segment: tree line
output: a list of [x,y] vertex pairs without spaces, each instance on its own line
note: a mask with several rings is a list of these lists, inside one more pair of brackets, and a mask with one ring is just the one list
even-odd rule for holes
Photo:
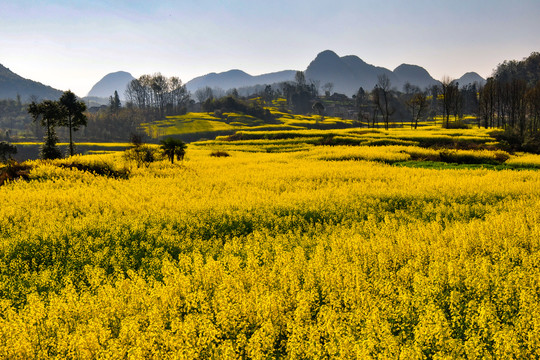
[[140,109],[147,111],[148,115],[153,115],[157,118],[162,118],[168,115],[176,115],[180,113],[186,113],[187,106],[190,100],[190,95],[182,81],[177,77],[169,77],[163,76],[160,72],[152,75],[144,75],[131,81],[124,92],[128,103]]
[[191,95],[178,77],[167,77],[159,73],[147,74],[131,81],[127,86],[124,93],[126,102],[122,105],[117,91],[109,99],[109,105],[98,110],[87,113],[88,121],[88,127],[84,129],[82,136],[90,140],[97,141],[104,139],[115,141],[125,141],[129,140],[130,135],[139,131],[141,124],[169,116],[185,114],[192,105]]
[[486,84],[479,90],[479,105],[481,120],[486,128],[500,127],[514,129],[523,137],[530,133],[537,133],[540,129],[540,53],[535,53],[521,61],[506,61],[499,65],[494,72],[492,77],[488,78]]
[[31,103],[30,114],[20,100],[0,100],[0,140],[11,140],[15,128],[19,136],[39,138],[44,135],[52,149],[52,143],[58,139],[57,133],[70,138],[70,153],[73,152],[72,132],[80,128],[80,138],[93,141],[126,141],[131,133],[136,132],[142,123],[164,118],[166,116],[184,114],[188,111],[235,111],[254,116],[269,122],[273,118],[263,106],[277,106],[281,110],[301,114],[316,113],[323,119],[325,114],[357,120],[357,125],[364,124],[371,128],[381,125],[386,128],[407,123],[416,128],[422,120],[442,117],[442,127],[457,127],[466,126],[462,120],[465,114],[475,116],[478,126],[489,128],[502,128],[522,140],[536,136],[540,128],[540,54],[535,53],[521,61],[506,61],[498,66],[486,83],[461,85],[449,77],[442,78],[438,85],[423,89],[407,83],[402,89],[395,89],[388,78],[381,74],[375,87],[370,90],[360,88],[352,97],[333,92],[333,83],[327,83],[321,86],[319,82],[306,78],[303,72],[297,72],[294,80],[276,84],[253,87],[251,95],[243,96],[245,89],[231,89],[227,91],[207,87],[199,89],[192,95],[178,77],[166,77],[159,73],[144,75],[130,82],[125,91],[125,104],[121,103],[117,92],[110,97],[109,105],[98,111],[84,112],[86,128],[78,124],[73,115],[61,115],[64,110],[54,109],[54,103],[42,102],[39,108],[35,99]]

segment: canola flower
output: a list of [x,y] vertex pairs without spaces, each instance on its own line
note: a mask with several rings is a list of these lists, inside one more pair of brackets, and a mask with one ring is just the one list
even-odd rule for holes
[[[540,175],[539,171],[440,170],[401,168],[371,161],[345,159],[360,152],[365,159],[404,158],[424,149],[402,146],[369,148],[337,147],[315,147],[292,153],[234,152],[228,158],[212,158],[205,146],[189,148],[185,162],[173,165],[163,160],[141,170],[132,166],[129,179],[110,178],[56,165],[62,162],[108,163],[114,169],[129,167],[120,154],[95,155],[51,162],[35,162],[28,182],[14,181],[0,188],[0,358],[106,358],[153,359],[382,358],[394,359],[461,358],[534,358],[540,356],[540,269]],[[341,161],[328,161],[329,157],[341,157]]]

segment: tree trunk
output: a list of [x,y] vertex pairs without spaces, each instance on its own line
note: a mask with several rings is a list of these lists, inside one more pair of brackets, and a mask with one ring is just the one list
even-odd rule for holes
[[68,116],[69,137],[70,157],[74,155],[74,148],[72,138],[72,121],[71,116]]

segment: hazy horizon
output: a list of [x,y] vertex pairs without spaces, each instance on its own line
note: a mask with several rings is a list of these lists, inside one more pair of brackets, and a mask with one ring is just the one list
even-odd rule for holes
[[141,1],[68,1],[64,0],[42,1],[23,1],[2,3],[4,18],[0,26],[0,63],[19,75],[62,90],[70,89],[80,96],[86,96],[92,86],[109,72],[126,71],[137,77],[143,74],[160,72],[167,76],[178,76],[184,82],[205,74],[240,69],[252,75],[288,70],[304,70],[319,52],[329,49],[341,56],[356,55],[368,63],[392,70],[403,63],[421,65],[437,80],[446,75],[457,79],[470,70],[486,78],[503,60],[521,60],[540,48],[536,35],[540,32],[540,2],[528,0],[513,4],[502,1],[475,1],[440,3],[432,1],[387,2],[338,0],[330,3],[319,1],[276,1],[264,5],[238,0],[223,4],[215,0],[202,0],[195,3],[164,1],[158,4]]

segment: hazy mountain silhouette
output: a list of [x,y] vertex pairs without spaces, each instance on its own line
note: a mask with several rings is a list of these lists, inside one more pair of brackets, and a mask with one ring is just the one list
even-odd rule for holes
[[428,73],[428,71],[421,67],[416,65],[403,64],[396,68],[393,72],[396,77],[396,86],[398,90],[402,90],[403,86],[407,82],[418,87],[423,90],[424,89],[440,83],[436,80]]
[[57,100],[63,92],[41,83],[26,79],[12,72],[12,71],[0,64],[0,99],[16,99],[19,94],[22,101],[27,102],[31,96],[35,96],[40,100],[48,99],[51,100]]
[[211,88],[220,88],[225,90],[236,88],[246,87],[263,84],[272,84],[285,81],[293,81],[296,71],[292,70],[288,70],[254,76],[240,70],[235,69],[220,73],[212,73],[195,78],[186,83],[186,87],[189,91],[193,92],[200,88],[202,88],[207,86]]
[[463,76],[456,80],[459,84],[460,87],[475,83],[477,83],[480,85],[484,85],[486,82],[486,80],[480,76],[480,75],[475,72],[468,72],[463,75]]
[[105,76],[92,87],[87,96],[88,97],[108,98],[113,95],[116,90],[120,98],[124,99],[124,94],[127,86],[131,81],[135,79],[130,73],[122,71],[117,71],[119,72],[110,73]]
[[[383,67],[368,64],[357,56],[351,55],[340,57],[334,52],[330,50],[325,50],[317,55],[315,59],[311,62],[305,71],[305,76],[308,81],[316,81],[320,87],[329,82],[334,84],[333,91],[351,96],[357,92],[359,88],[363,87],[365,91],[371,91],[377,83],[379,75],[385,74],[390,80],[392,88],[402,91],[406,82],[424,89],[433,85],[438,85],[439,81],[433,78],[426,69],[417,65],[403,64],[392,71]],[[219,88],[225,91],[233,88],[244,89],[268,84],[270,85],[287,81],[294,81],[296,70],[288,70],[253,76],[241,70],[235,69],[224,72],[218,73],[213,72],[206,75],[194,78],[186,83],[186,88],[193,93],[198,89],[204,87]],[[117,90],[120,97],[123,98],[126,86],[133,78],[129,73],[120,71],[115,73],[108,74],[93,87],[87,96],[107,99]],[[461,86],[476,81],[482,83],[486,82],[477,73],[468,73],[458,80]]]
[[354,70],[355,68],[344,61],[332,51],[327,50],[319,53],[315,59],[310,63],[305,72],[305,76],[308,81],[311,80],[318,81],[322,87],[325,83],[333,83],[335,92],[345,93],[349,94],[355,92],[354,88],[359,89],[354,79],[358,77]]
[[372,89],[377,82],[378,75],[386,74],[393,84],[396,78],[390,70],[368,64],[358,57],[353,55],[340,57],[332,51],[327,50],[318,54],[316,58],[310,63],[305,72],[306,79],[310,80],[319,81],[321,86],[329,82],[334,84],[333,91],[350,95],[355,94],[361,86],[368,91]]
[[389,70],[383,67],[378,67],[367,63],[355,55],[350,55],[339,58],[352,68],[356,76],[354,80],[357,84],[351,87],[352,94],[357,92],[360,87],[363,87],[365,91],[370,91],[377,83],[379,75],[387,75],[394,87],[397,80],[393,73]]
[[360,87],[369,92],[377,83],[379,75],[385,75],[390,79],[391,87],[400,90],[406,82],[418,86],[422,89],[432,85],[438,84],[438,81],[432,78],[428,72],[422,67],[415,65],[402,64],[392,71],[383,67],[378,67],[367,63],[358,57],[353,55],[340,57],[332,51],[327,50],[320,53],[310,64],[305,72],[306,78],[311,80],[320,81],[321,85],[327,82],[332,82],[334,85],[334,91],[350,95],[355,94]]
[[[393,71],[385,68],[368,64],[357,56],[351,55],[340,57],[334,52],[330,50],[325,50],[317,55],[315,59],[311,62],[305,71],[305,79],[317,82],[320,87],[327,83],[334,83],[333,91],[346,94],[350,96],[356,93],[360,87],[369,92],[377,83],[379,75],[386,74],[390,80],[392,88],[401,90],[406,81],[423,89],[439,83],[422,67],[415,65],[402,64]],[[227,90],[233,88],[243,88],[257,85],[278,83],[285,81],[293,81],[296,71],[289,70],[256,76],[249,75],[243,71],[236,69],[220,73],[212,73],[192,79],[186,85],[187,89],[192,92],[206,86]]]

